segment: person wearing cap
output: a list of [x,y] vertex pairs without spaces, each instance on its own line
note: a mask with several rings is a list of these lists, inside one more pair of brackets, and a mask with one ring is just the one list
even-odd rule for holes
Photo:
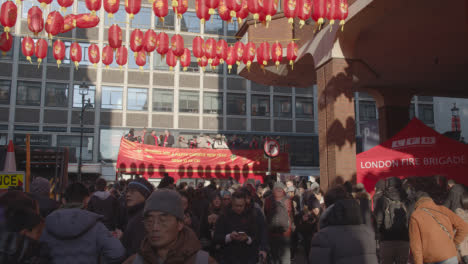
[[213,149],[228,149],[228,147],[226,143],[222,138],[221,134],[217,134],[214,141],[213,145]]
[[145,204],[146,199],[150,196],[154,189],[153,185],[143,178],[139,178],[129,183],[127,190],[126,197],[127,219],[127,224],[121,240],[123,244],[127,251],[127,256],[135,254],[139,248],[142,241],[143,241],[145,234],[145,230],[142,224],[143,218],[143,211]]
[[269,232],[269,238],[271,250],[271,259],[272,263],[281,263],[283,264],[291,262],[291,254],[290,249],[291,235],[295,228],[293,216],[294,216],[294,209],[291,200],[286,195],[285,191],[286,187],[282,182],[275,182],[273,188],[273,194],[265,200],[264,210]]
[[40,177],[35,177],[31,184],[30,193],[27,195],[32,199],[38,202],[39,206],[40,214],[43,218],[47,217],[49,214],[60,207],[59,203],[49,198],[50,190],[50,184],[48,180],[44,178]]
[[138,264],[171,263],[202,264],[216,263],[205,251],[201,250],[201,245],[194,232],[194,231],[184,225],[184,214],[181,196],[175,191],[167,189],[158,189],[148,198],[145,204],[143,214],[143,223],[145,235],[137,254],[133,255],[124,262],[124,264]]

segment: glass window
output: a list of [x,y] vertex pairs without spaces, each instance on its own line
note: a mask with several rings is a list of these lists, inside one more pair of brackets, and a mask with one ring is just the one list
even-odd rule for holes
[[[233,18],[232,21],[232,23],[228,23],[227,26],[227,35],[230,36],[235,36],[238,30],[238,27],[237,18]],[[234,38],[230,38],[230,40],[226,40],[230,43],[238,41]]]
[[146,29],[150,29],[152,25],[151,24],[151,19],[152,9],[148,7],[142,7],[139,13],[133,16],[135,17],[131,20],[130,21],[131,24],[130,24],[132,28]]
[[433,105],[431,104],[418,104],[418,118],[423,122],[426,124],[433,124],[434,122],[434,114]]
[[113,161],[117,160],[120,144],[121,139],[127,132],[128,134],[128,130],[118,129],[101,129],[100,132],[100,142],[99,140],[100,147],[99,151],[100,155],[100,160]]
[[102,89],[102,98],[101,107],[104,109],[122,109],[123,99],[123,87],[113,87],[103,86]]
[[205,24],[205,34],[209,34],[224,35],[224,21],[218,16],[220,15],[211,15],[211,17],[210,21],[206,21]]
[[251,97],[252,103],[251,101],[252,105],[251,112],[252,116],[270,116],[270,96],[268,95],[252,95]]
[[67,107],[68,105],[68,94],[69,84],[67,83],[46,83],[46,92],[45,105],[51,107]]
[[376,113],[376,106],[375,102],[369,101],[359,101],[359,115],[360,121],[363,121],[374,120],[377,118]]
[[415,104],[413,103],[412,102],[409,108],[409,112],[410,120],[414,118],[415,116]]
[[[74,161],[78,161],[80,153],[80,136],[57,135],[57,147],[69,147],[70,155],[73,159],[74,156],[77,159]],[[81,147],[81,153],[83,161],[92,161],[93,157],[93,137],[89,136],[84,136]]]
[[209,114],[222,114],[223,112],[223,94],[221,93],[209,92],[205,92],[204,95],[204,102],[203,100],[204,108],[204,113]]
[[23,81],[18,81],[17,86],[17,102],[15,102],[19,105],[38,106],[39,106],[41,102],[41,82]]
[[9,104],[10,102],[10,93],[11,81],[9,80],[0,80],[0,104]]
[[153,52],[154,59],[153,57],[154,64],[154,69],[156,70],[167,71],[169,70],[169,66],[166,63],[165,56],[163,59],[162,56],[160,54],[155,51],[156,52]]
[[148,94],[148,89],[144,88],[128,88],[127,109],[130,110],[135,110],[144,111],[148,109],[148,104],[147,100]]
[[417,96],[419,102],[433,102],[433,97],[431,96]]
[[[200,19],[197,17],[195,12],[187,12],[183,14],[181,21],[181,31],[184,32],[200,33]],[[205,22],[208,23],[210,22]]]
[[186,113],[198,113],[199,111],[199,93],[196,91],[180,91],[179,96],[179,112]]
[[313,98],[296,98],[296,118],[308,118],[312,119],[314,118],[313,105]]
[[246,113],[246,98],[245,94],[236,94],[228,93],[227,96],[227,114],[230,115],[245,115]]
[[173,100],[174,96],[173,94],[173,90],[153,89],[153,111],[168,112],[172,112],[173,110]]
[[289,118],[292,116],[291,105],[291,97],[281,96],[274,96],[274,116],[277,117],[285,117]]
[[[128,68],[131,69],[139,69],[139,67],[136,63],[135,58],[135,54],[133,51],[129,50],[128,59]],[[149,65],[150,59],[149,55],[147,54],[146,58],[146,62],[144,66],[143,67],[144,70],[148,70],[149,69]]]
[[[70,62],[70,50],[71,42],[64,41],[65,47],[65,56],[61,63],[62,65],[65,64],[69,64]],[[48,47],[47,57],[48,59],[48,63],[51,63],[56,64],[56,61],[53,54],[53,47],[54,46],[50,45]],[[20,60],[22,61],[26,61],[26,56],[25,58],[21,51],[20,54]],[[86,54],[82,53],[83,59],[86,55],[86,59],[88,58],[87,49],[86,50]],[[80,47],[81,45],[83,49],[82,43],[80,43]],[[81,51],[84,52],[84,50]],[[88,46],[89,48],[89,43]],[[33,61],[35,60],[34,58]]]
[[119,10],[114,14],[112,18],[109,18],[107,12],[105,15],[105,26],[109,26],[109,27],[114,24],[116,24],[123,28],[127,27],[126,26],[127,15],[125,9],[126,8],[122,5],[120,5],[119,8]]
[[[79,92],[79,84],[75,84],[74,86],[73,93],[73,107],[81,108],[82,106],[82,96]],[[96,90],[95,86],[88,85],[89,87],[88,93],[89,94],[85,95],[85,100],[86,102],[89,98],[90,99],[90,103],[94,106],[95,102],[95,94]]]
[[156,23],[155,27],[159,29],[165,29],[174,30],[175,28],[175,16],[173,11],[170,7],[168,14],[164,19],[164,21],[162,21],[157,17],[155,17],[155,23]]

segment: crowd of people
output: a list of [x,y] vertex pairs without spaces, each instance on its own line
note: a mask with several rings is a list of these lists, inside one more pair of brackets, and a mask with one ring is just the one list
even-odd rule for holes
[[[256,137],[258,136],[253,136],[250,138],[239,136],[235,134],[228,138],[224,135],[219,134],[212,136],[203,133],[197,136],[192,136],[190,139],[183,136],[179,136],[177,142],[175,142],[174,137],[168,130],[164,130],[164,134],[158,136],[155,130],[148,131],[145,127],[141,132],[139,137],[133,128],[124,136],[127,140],[144,144],[166,147],[192,148],[213,149],[262,149],[267,138],[266,136]],[[276,137],[275,139],[281,144],[280,137]]]
[[166,175],[156,188],[144,178],[122,181],[110,185],[100,177],[93,185],[87,186],[77,182],[68,186],[60,203],[49,198],[50,184],[45,178],[35,177],[29,193],[13,190],[0,195],[0,262],[13,264],[26,263],[126,263],[243,263],[294,263],[299,251],[304,252],[307,263],[332,264],[374,264],[438,263],[443,264],[468,263],[468,196],[463,186],[439,177],[413,178],[408,179],[388,178],[377,182],[372,198],[362,184],[353,185],[349,182],[329,188],[325,195],[321,190],[319,181],[289,181],[285,183],[268,178],[263,182],[249,183],[242,185],[232,182],[212,182],[195,186],[182,182],[177,185],[170,176]]

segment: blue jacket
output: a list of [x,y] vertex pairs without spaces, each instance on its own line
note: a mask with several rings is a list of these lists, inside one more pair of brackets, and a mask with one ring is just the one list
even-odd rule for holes
[[100,256],[108,263],[119,263],[125,258],[125,250],[120,241],[112,236],[110,232],[101,221],[102,216],[82,209],[60,209],[50,214],[46,219],[45,227],[40,241],[47,243],[54,263],[79,264],[83,263],[90,264],[98,263]]

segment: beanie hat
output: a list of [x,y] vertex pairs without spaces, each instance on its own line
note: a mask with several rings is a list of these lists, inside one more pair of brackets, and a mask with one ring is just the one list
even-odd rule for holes
[[42,177],[37,177],[32,181],[31,186],[31,193],[46,194],[44,193],[49,194],[50,190],[50,184],[48,180]]
[[158,189],[165,188],[169,187],[170,185],[174,184],[174,178],[169,176],[170,175],[165,175],[162,179],[159,185],[158,184]]
[[128,188],[130,189],[134,189],[141,193],[145,198],[146,199],[148,198],[153,191],[154,189],[153,185],[143,178],[138,178],[129,183]]
[[274,184],[274,188],[272,189],[280,189],[284,190],[286,188],[284,184],[281,182],[277,182]]
[[175,216],[179,220],[184,220],[184,209],[183,211],[181,196],[175,191],[167,189],[159,189],[154,192],[151,195],[146,201],[144,209],[144,215],[146,215],[152,211],[157,211],[166,213]]

